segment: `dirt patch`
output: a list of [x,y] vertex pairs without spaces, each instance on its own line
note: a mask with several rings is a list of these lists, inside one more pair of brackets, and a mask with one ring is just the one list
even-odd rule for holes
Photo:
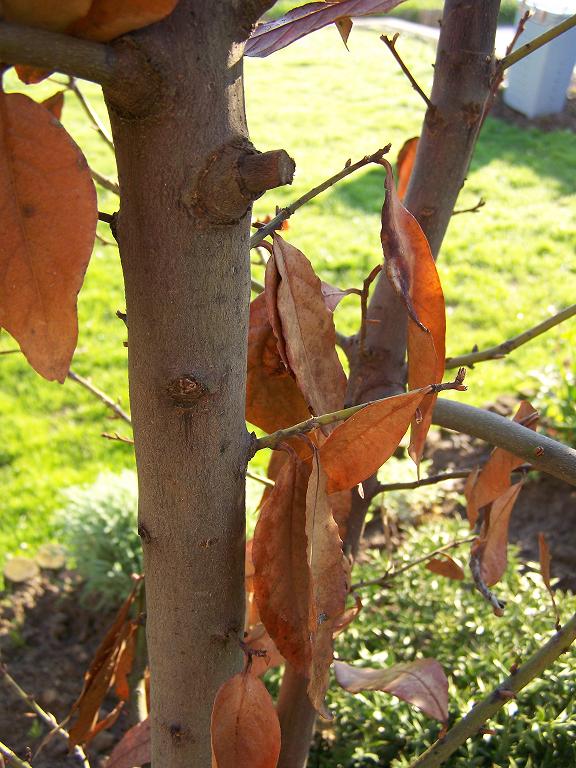
[[576,80],[571,86],[564,109],[561,113],[533,118],[529,118],[511,108],[504,103],[502,97],[502,91],[500,91],[491,112],[491,116],[524,129],[535,128],[544,132],[550,132],[562,130],[576,133]]
[[[16,682],[46,710],[52,713],[60,721],[66,716],[82,688],[83,676],[96,649],[112,619],[112,615],[98,615],[86,609],[79,601],[79,581],[73,574],[65,573],[57,578],[43,576],[21,587],[0,601],[0,659]],[[0,676],[0,739],[23,758],[37,749],[48,730]],[[74,756],[68,754],[66,740],[56,734],[33,762],[34,768],[71,768],[79,765]],[[110,734],[104,733],[96,737],[95,746],[88,752],[92,767],[98,768],[123,731],[123,726],[120,721]]]

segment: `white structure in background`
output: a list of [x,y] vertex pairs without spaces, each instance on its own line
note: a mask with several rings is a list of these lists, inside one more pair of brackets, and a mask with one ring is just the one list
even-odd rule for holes
[[[508,86],[504,93],[504,101],[507,105],[531,118],[541,115],[558,113],[563,110],[567,92],[576,60],[576,26],[512,66],[508,72]],[[576,13],[576,0],[525,0],[520,5],[518,20],[527,9],[533,14],[528,20],[524,31],[515,47],[519,47]]]

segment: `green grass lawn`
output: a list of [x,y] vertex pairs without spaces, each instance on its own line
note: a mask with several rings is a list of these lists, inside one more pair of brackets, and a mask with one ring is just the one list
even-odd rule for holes
[[[482,195],[488,203],[481,213],[454,218],[439,263],[448,306],[448,350],[450,355],[497,343],[574,301],[575,188],[576,144],[573,133],[525,131],[490,119],[485,128],[459,205],[470,206]],[[405,139],[418,133],[424,107],[374,32],[353,30],[347,53],[335,28],[326,29],[267,59],[246,61],[247,103],[252,140],[260,150],[284,147],[297,159],[297,176],[292,188],[274,191],[259,201],[254,214],[264,216],[342,167],[347,158],[356,159],[391,141],[394,155]],[[99,402],[71,381],[62,386],[41,380],[18,355],[0,356],[0,558],[20,548],[31,550],[52,535],[52,514],[61,504],[61,490],[69,485],[92,481],[103,468],[115,470],[133,466],[131,447],[101,439],[101,431],[126,431]],[[367,168],[334,187],[295,215],[286,236],[306,253],[324,279],[343,287],[358,286],[365,274],[382,259],[379,241],[379,216],[383,194],[383,169]],[[80,299],[80,339],[73,367],[127,407],[125,328],[114,312],[125,307],[117,249],[97,244]],[[468,402],[485,403],[500,394],[534,390],[537,381],[530,373],[571,360],[571,346],[576,339],[573,323],[516,352],[509,360],[483,364],[470,373]],[[105,174],[114,175],[114,159],[87,122],[73,95],[67,95],[63,120],[84,149],[91,164]],[[430,88],[434,50],[428,43],[402,39],[400,51],[424,88]],[[353,331],[359,314],[355,297],[348,297],[336,313],[340,330]],[[38,100],[54,91],[55,85],[47,83],[27,89]],[[101,209],[112,211],[117,204],[110,194],[99,191]],[[97,87],[87,85],[85,90],[103,115],[104,109]],[[5,333],[1,335],[0,350],[16,346]],[[18,87],[12,75],[7,86]]]

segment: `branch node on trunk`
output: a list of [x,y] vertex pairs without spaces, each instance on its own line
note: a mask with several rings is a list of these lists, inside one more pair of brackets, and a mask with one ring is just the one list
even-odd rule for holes
[[209,388],[190,374],[187,374],[170,381],[167,387],[167,393],[177,407],[184,408],[190,407],[200,399],[210,393]]
[[254,200],[261,196],[267,190],[292,182],[295,166],[293,159],[283,150],[259,153],[245,137],[239,137],[215,149],[209,157],[203,170],[199,175],[193,190],[187,190],[183,196],[183,202],[190,210],[203,217],[213,224],[236,224],[247,214]]
[[142,543],[150,543],[152,537],[147,527],[142,523],[140,523],[137,530],[138,534],[142,541]]

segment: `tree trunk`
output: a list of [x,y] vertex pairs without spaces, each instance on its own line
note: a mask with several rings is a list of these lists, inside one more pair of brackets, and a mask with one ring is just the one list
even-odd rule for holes
[[[481,125],[484,104],[489,92],[494,63],[493,53],[500,0],[446,0],[438,45],[430,107],[426,112],[415,163],[404,204],[417,218],[429,241],[433,254],[437,256],[459,193],[463,185]],[[346,351],[350,365],[347,406],[394,394],[404,390],[406,382],[406,359],[407,315],[403,304],[382,271],[379,277],[369,305],[364,349],[360,350],[358,337],[352,339]],[[305,707],[306,688],[300,685],[300,695],[294,696],[290,707],[283,707],[282,728],[282,756],[287,750],[296,755],[294,741],[300,739],[305,745],[310,745],[315,719],[309,716],[305,731],[295,713]],[[357,551],[366,513],[369,507],[370,493],[362,500],[354,490],[346,547],[351,552]],[[281,688],[298,689],[293,673],[288,669]],[[308,760],[290,763],[290,768],[303,768]],[[374,477],[362,485],[369,490]],[[289,762],[283,762],[281,757],[281,768],[288,768]],[[300,731],[295,730],[293,723],[299,723]]]
[[254,152],[247,141],[243,94],[241,37],[249,32],[250,22],[242,31],[237,9],[240,3],[182,0],[171,18],[131,36],[131,43],[142,50],[159,76],[158,98],[128,115],[116,108],[113,96],[107,94],[119,170],[121,205],[116,228],[125,280],[128,323],[130,395],[139,483],[139,533],[143,542],[147,606],[147,636],[151,670],[152,763],[155,768],[207,768],[211,765],[210,716],[215,693],[223,681],[241,669],[242,657],[239,641],[243,631],[244,491],[249,442],[244,420],[247,332],[250,285],[248,241],[250,198],[236,176],[240,160]]

